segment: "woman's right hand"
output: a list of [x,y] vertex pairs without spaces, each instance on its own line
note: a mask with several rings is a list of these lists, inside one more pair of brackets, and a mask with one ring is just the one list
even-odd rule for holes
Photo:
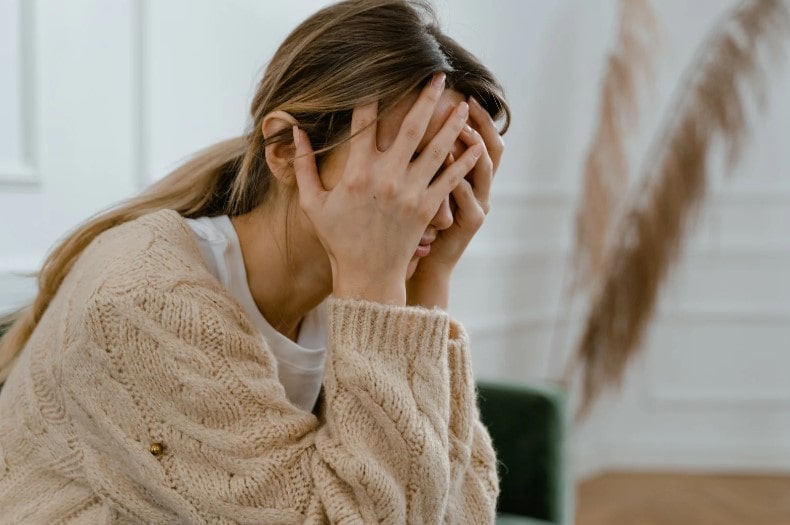
[[467,120],[469,108],[465,102],[460,103],[422,153],[413,160],[414,154],[424,135],[444,88],[444,74],[439,74],[426,86],[405,118],[393,145],[382,153],[377,146],[377,102],[355,108],[353,113],[349,156],[340,181],[334,188],[327,190],[322,185],[308,136],[304,131],[294,127],[294,141],[296,152],[294,166],[300,197],[300,203],[328,254],[332,266],[334,295],[402,305],[406,302],[405,280],[408,265],[429,223],[446,197],[472,169],[482,153],[482,148],[470,148],[449,167],[438,174]]

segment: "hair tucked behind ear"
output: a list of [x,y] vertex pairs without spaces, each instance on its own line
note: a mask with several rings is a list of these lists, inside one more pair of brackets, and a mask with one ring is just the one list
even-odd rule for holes
[[246,214],[262,203],[272,183],[272,177],[265,160],[265,145],[277,142],[291,142],[290,132],[264,138],[261,124],[265,116],[276,109],[292,114],[309,136],[320,156],[348,139],[352,109],[367,102],[380,101],[381,114],[404,96],[427,81],[434,72],[442,71],[447,74],[447,86],[467,96],[474,95],[494,118],[504,118],[503,133],[510,124],[510,112],[501,87],[492,74],[471,54],[441,32],[431,6],[423,0],[348,0],[324,8],[297,27],[276,51],[263,76],[251,105],[251,125],[246,135],[208,148],[139,195],[81,225],[49,254],[38,276],[39,291],[32,305],[6,318],[14,324],[0,340],[0,382],[9,374],[14,361],[37,325],[78,256],[101,233],[115,226],[160,209],[173,209],[185,217]]

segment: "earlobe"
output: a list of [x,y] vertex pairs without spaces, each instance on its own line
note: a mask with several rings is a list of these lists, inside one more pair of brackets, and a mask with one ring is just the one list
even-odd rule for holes
[[292,165],[295,152],[291,131],[294,125],[298,125],[297,120],[287,112],[277,110],[266,115],[261,124],[261,130],[265,140],[278,135],[283,134],[285,138],[281,141],[274,142],[265,147],[265,156],[267,164],[271,172],[282,184],[289,185],[296,184]]

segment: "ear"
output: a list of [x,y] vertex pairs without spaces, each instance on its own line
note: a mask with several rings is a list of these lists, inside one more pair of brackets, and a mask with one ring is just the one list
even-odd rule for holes
[[289,138],[284,141],[270,144],[265,147],[265,156],[267,164],[271,172],[282,184],[287,185],[295,184],[295,177],[293,169],[293,161],[295,154],[295,148],[292,139],[292,127],[298,123],[293,116],[286,112],[278,110],[265,115],[261,124],[261,129],[265,139],[286,131]]

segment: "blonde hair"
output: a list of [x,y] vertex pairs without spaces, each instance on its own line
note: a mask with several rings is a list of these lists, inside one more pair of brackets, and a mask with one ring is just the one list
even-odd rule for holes
[[264,139],[261,126],[264,116],[277,109],[291,114],[308,134],[321,160],[323,155],[347,139],[353,107],[376,100],[380,102],[381,113],[408,93],[425,83],[434,72],[442,71],[447,74],[447,86],[467,96],[475,96],[494,118],[505,118],[501,133],[506,131],[510,121],[510,112],[501,87],[492,74],[471,54],[441,32],[430,4],[422,0],[348,0],[324,8],[299,25],[280,46],[266,69],[251,105],[251,125],[247,134],[215,145],[203,151],[139,195],[91,219],[77,228],[49,254],[38,275],[38,293],[31,305],[1,320],[0,325],[12,323],[10,329],[0,340],[0,381],[4,380],[79,255],[101,233],[115,226],[161,209],[173,209],[185,217],[246,214],[263,202],[273,180],[264,156],[265,145],[293,141],[289,130]]

